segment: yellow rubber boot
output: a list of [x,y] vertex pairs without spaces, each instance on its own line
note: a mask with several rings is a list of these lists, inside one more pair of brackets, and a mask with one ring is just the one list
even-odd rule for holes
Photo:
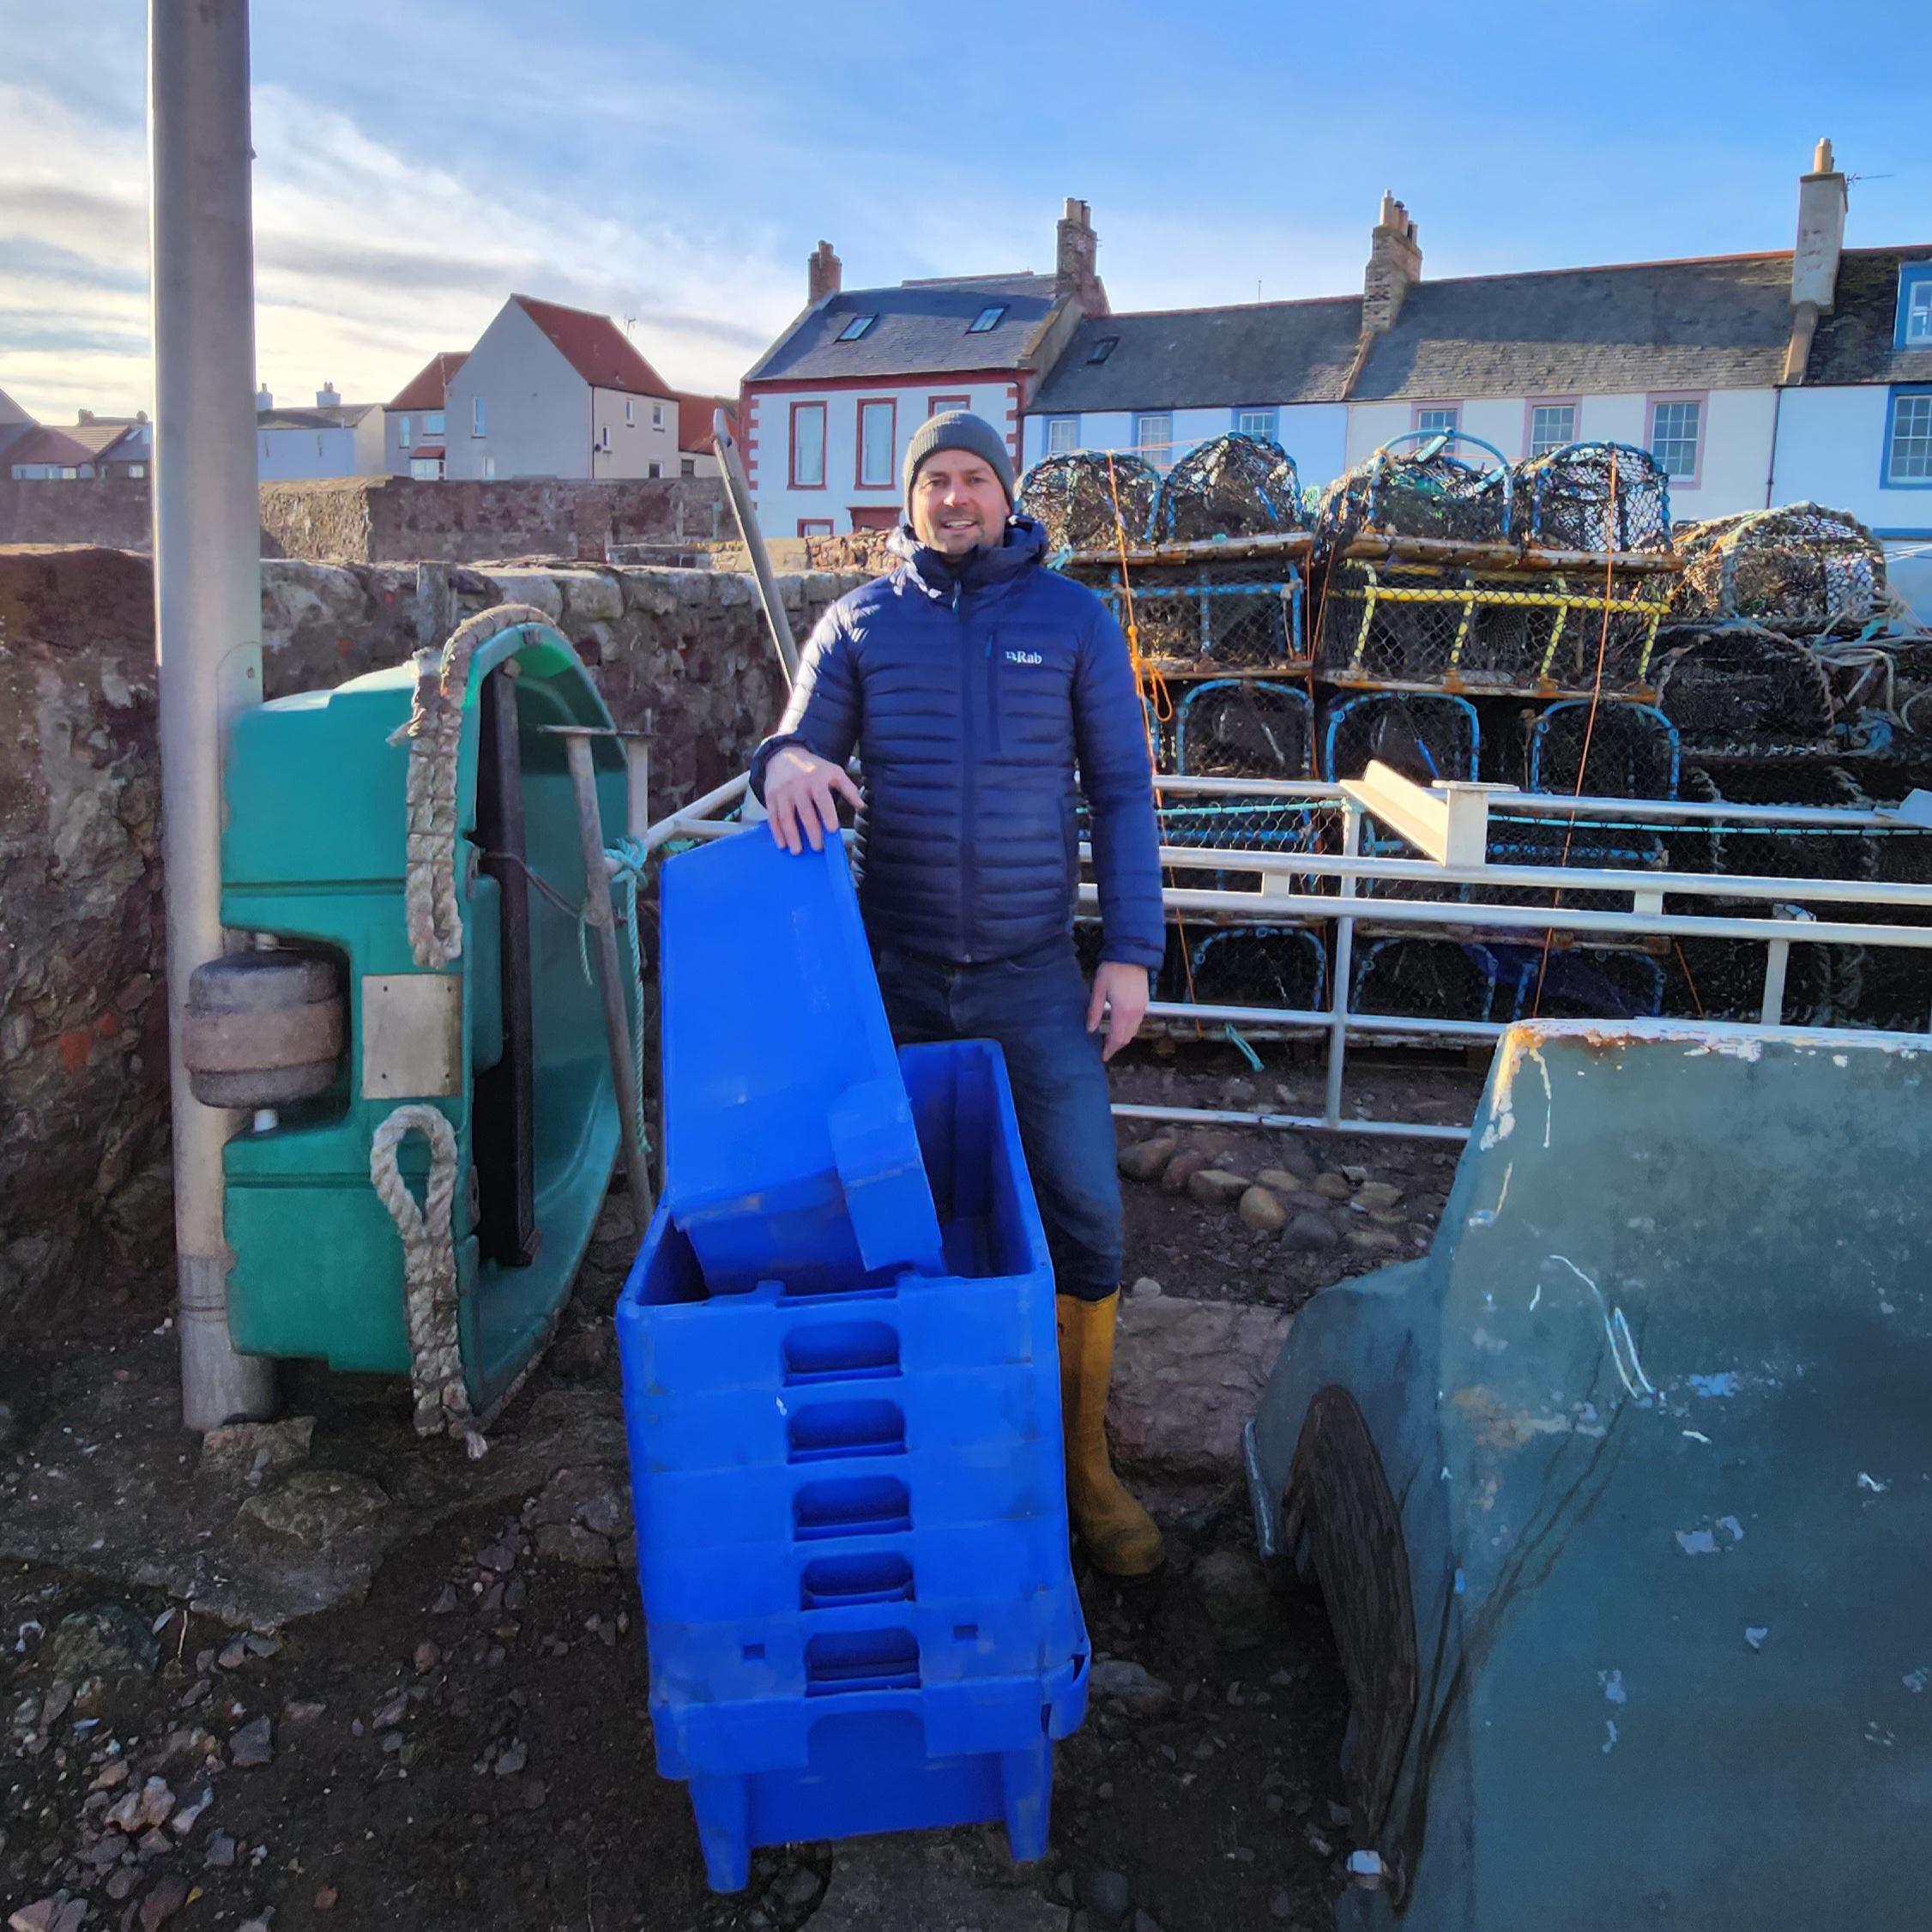
[[1142,1577],[1157,1567],[1165,1555],[1162,1534],[1151,1518],[1122,1486],[1112,1470],[1105,1433],[1105,1416],[1112,1376],[1119,1292],[1093,1302],[1065,1295],[1056,1296],[1068,1500],[1072,1522],[1096,1566],[1111,1576]]

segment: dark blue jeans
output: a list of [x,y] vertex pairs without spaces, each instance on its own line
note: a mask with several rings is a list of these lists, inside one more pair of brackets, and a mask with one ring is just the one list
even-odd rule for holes
[[893,1037],[902,1046],[962,1039],[992,1039],[1003,1049],[1023,1149],[1048,1239],[1058,1291],[1085,1300],[1103,1299],[1119,1287],[1123,1258],[1122,1211],[1108,1086],[1098,1036],[1085,1030],[1088,988],[1069,938],[1061,937],[1009,959],[963,966],[874,946],[878,981]]

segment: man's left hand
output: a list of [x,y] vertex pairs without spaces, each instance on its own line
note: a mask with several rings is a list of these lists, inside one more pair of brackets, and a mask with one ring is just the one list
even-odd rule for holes
[[1090,1034],[1100,1031],[1105,1017],[1105,1032],[1102,1059],[1109,1060],[1136,1037],[1149,1003],[1149,975],[1145,967],[1111,961],[1100,963],[1093,979],[1087,1018],[1087,1029]]

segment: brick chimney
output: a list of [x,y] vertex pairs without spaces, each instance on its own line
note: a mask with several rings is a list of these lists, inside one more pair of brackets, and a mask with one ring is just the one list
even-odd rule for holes
[[1848,201],[1847,178],[1835,167],[1831,140],[1824,137],[1816,143],[1812,171],[1801,176],[1796,235],[1794,248],[1790,299],[1794,317],[1780,381],[1785,384],[1802,384],[1820,316],[1831,312],[1835,304],[1835,285],[1842,251]]
[[1104,314],[1108,306],[1097,277],[1097,238],[1091,225],[1090,205],[1084,201],[1069,197],[1065,200],[1063,216],[1056,226],[1055,297],[1073,297],[1089,314]]
[[1385,191],[1376,226],[1373,232],[1371,254],[1365,275],[1361,332],[1365,339],[1386,331],[1395,323],[1410,287],[1421,278],[1422,256],[1416,228],[1404,203]]
[[828,241],[822,239],[808,261],[808,305],[815,305],[829,296],[839,293],[842,286],[842,263]]

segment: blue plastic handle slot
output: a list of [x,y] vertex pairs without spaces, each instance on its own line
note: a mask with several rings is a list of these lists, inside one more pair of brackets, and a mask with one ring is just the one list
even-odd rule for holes
[[847,1323],[825,1323],[797,1328],[786,1334],[782,1345],[787,1384],[797,1386],[848,1379],[870,1379],[897,1376],[900,1370],[898,1334],[889,1323],[876,1321],[857,1321]]
[[900,1555],[881,1552],[818,1558],[805,1565],[800,1576],[800,1609],[808,1610],[914,1600],[914,1577],[910,1561]]
[[905,1413],[897,1403],[883,1400],[823,1403],[800,1410],[788,1419],[788,1459],[794,1463],[905,1452]]
[[910,1494],[905,1483],[890,1476],[823,1480],[801,1486],[793,1500],[794,1537],[800,1541],[904,1532],[911,1530]]
[[918,1645],[914,1633],[903,1628],[871,1631],[827,1633],[809,1640],[806,1647],[806,1686],[808,1697],[919,1688],[920,1681]]

